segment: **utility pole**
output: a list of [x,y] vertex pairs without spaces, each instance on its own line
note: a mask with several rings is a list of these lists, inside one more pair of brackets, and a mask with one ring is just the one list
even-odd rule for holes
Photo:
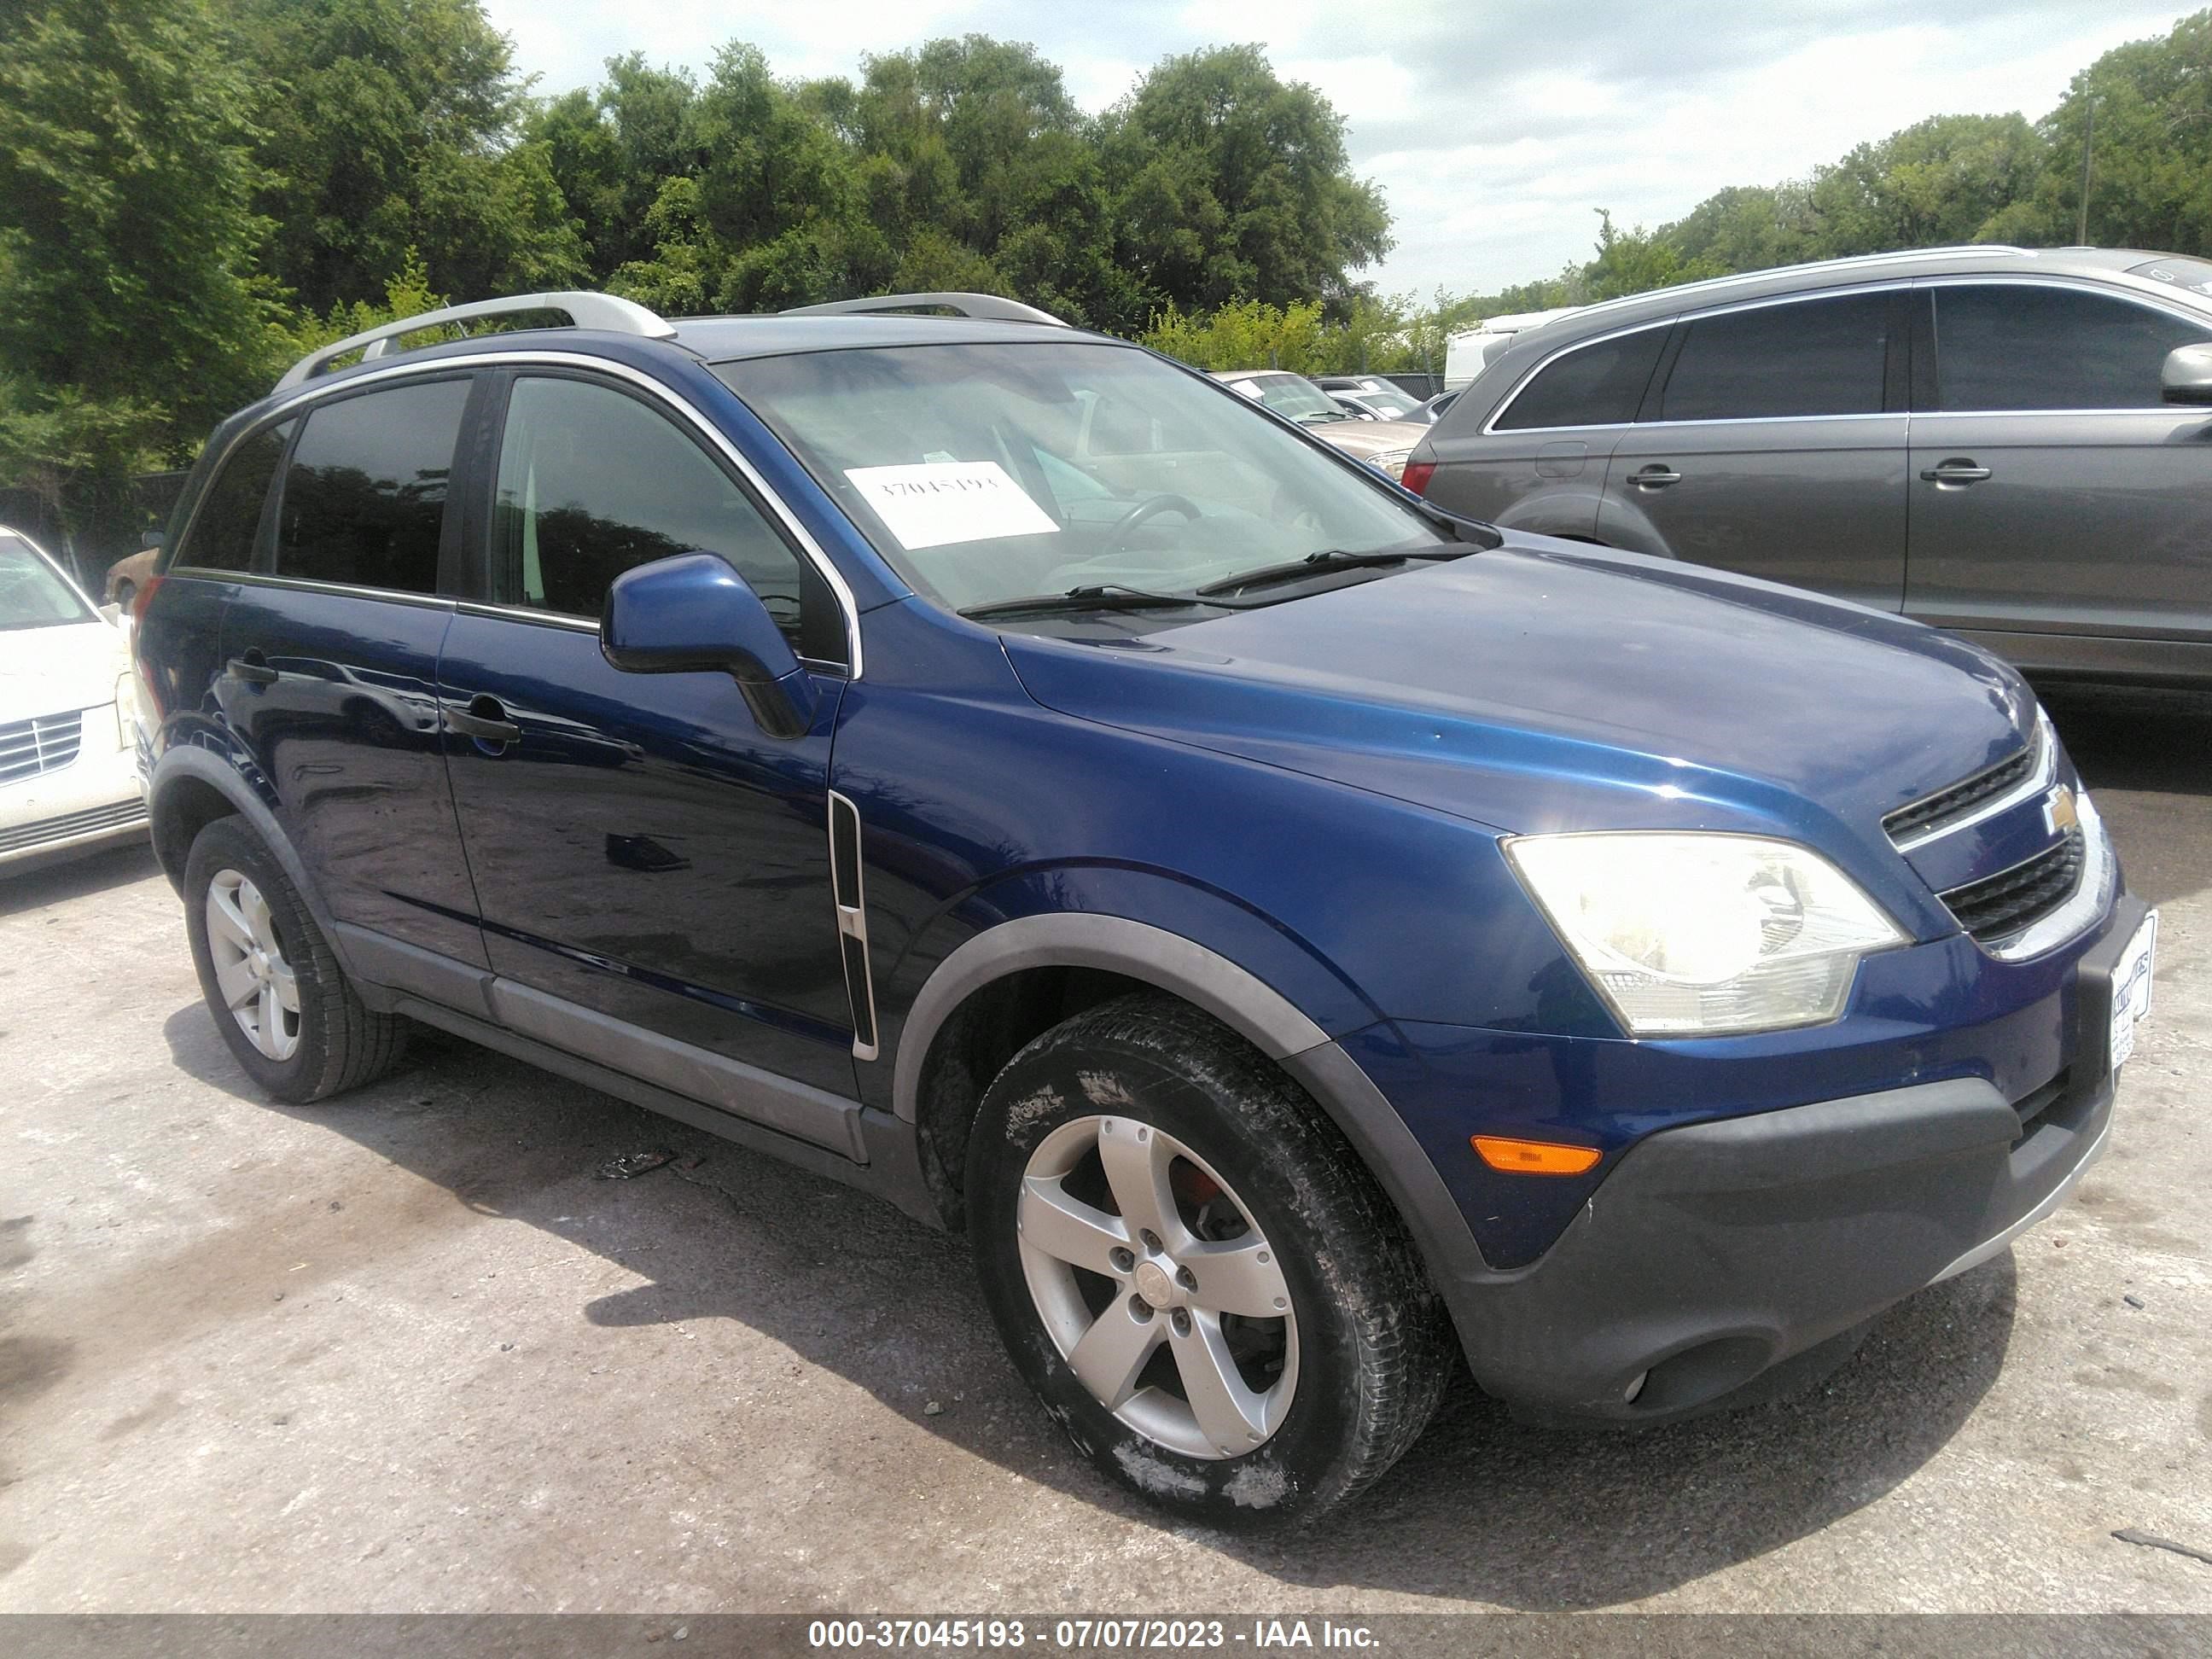
[[2083,144],[2077,237],[2077,246],[2088,246],[2088,219],[2094,145],[2094,95],[2091,94],[2085,96],[2085,130]]

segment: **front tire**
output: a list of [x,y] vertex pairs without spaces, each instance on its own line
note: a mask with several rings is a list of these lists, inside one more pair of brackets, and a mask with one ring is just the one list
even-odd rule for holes
[[1076,1445],[1106,1476],[1186,1518],[1245,1528],[1310,1522],[1362,1492],[1408,1449],[1426,1425],[1453,1368],[1448,1323],[1395,1211],[1341,1136],[1296,1085],[1249,1044],[1194,1007],[1146,993],[1099,1006],[1043,1034],[1014,1057],[988,1091],[970,1143],[966,1177],[970,1231],[986,1298],[1018,1368]]
[[302,1105],[367,1083],[391,1068],[403,1050],[406,1023],[398,1016],[377,1013],[362,1005],[281,864],[241,819],[224,817],[206,825],[194,840],[186,861],[184,885],[188,935],[203,993],[220,1034],[241,1066],[265,1093],[284,1103]]

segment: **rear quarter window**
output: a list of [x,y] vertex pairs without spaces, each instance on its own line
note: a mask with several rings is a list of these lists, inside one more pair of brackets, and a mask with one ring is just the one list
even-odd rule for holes
[[1632,421],[1668,336],[1668,325],[1662,325],[1576,348],[1547,365],[1513,398],[1495,424],[1500,431],[1620,424]]
[[205,493],[190,526],[186,543],[179,549],[176,567],[244,572],[251,568],[270,489],[295,422],[288,422],[258,430],[233,446]]

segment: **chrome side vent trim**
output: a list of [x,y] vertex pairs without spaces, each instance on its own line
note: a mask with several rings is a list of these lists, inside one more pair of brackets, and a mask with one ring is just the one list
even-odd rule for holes
[[842,960],[854,1030],[852,1054],[858,1060],[875,1060],[878,1051],[869,957],[860,848],[860,820],[854,803],[841,794],[830,792],[828,823],[833,894]]

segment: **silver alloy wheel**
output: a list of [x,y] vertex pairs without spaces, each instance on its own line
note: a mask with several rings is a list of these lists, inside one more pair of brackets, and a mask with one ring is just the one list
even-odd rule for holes
[[300,1035],[300,1006],[296,977],[276,937],[267,902],[252,880],[234,869],[223,868],[211,878],[205,898],[204,912],[210,957],[224,1005],[259,1053],[276,1062],[288,1060],[297,1049]]
[[[1298,1381],[1297,1322],[1279,1261],[1247,1208],[1214,1170],[1175,1138],[1130,1117],[1086,1117],[1062,1125],[1036,1146],[1025,1168],[1017,1213],[1022,1266],[1035,1305],[1058,1351],[1080,1381],[1119,1421],[1161,1445],[1197,1459],[1213,1460],[1249,1453],[1281,1427]],[[1224,1204],[1243,1231],[1225,1240],[1210,1239],[1188,1220],[1171,1180],[1178,1159],[1219,1191],[1205,1204],[1206,1217]],[[1280,1367],[1266,1387],[1255,1387],[1239,1364],[1239,1347],[1275,1354]],[[1170,1353],[1182,1394],[1139,1380],[1163,1343]],[[1095,1181],[1101,1171],[1117,1215],[1068,1190],[1071,1176]],[[1113,1293],[1094,1314],[1077,1270],[1107,1281]]]

